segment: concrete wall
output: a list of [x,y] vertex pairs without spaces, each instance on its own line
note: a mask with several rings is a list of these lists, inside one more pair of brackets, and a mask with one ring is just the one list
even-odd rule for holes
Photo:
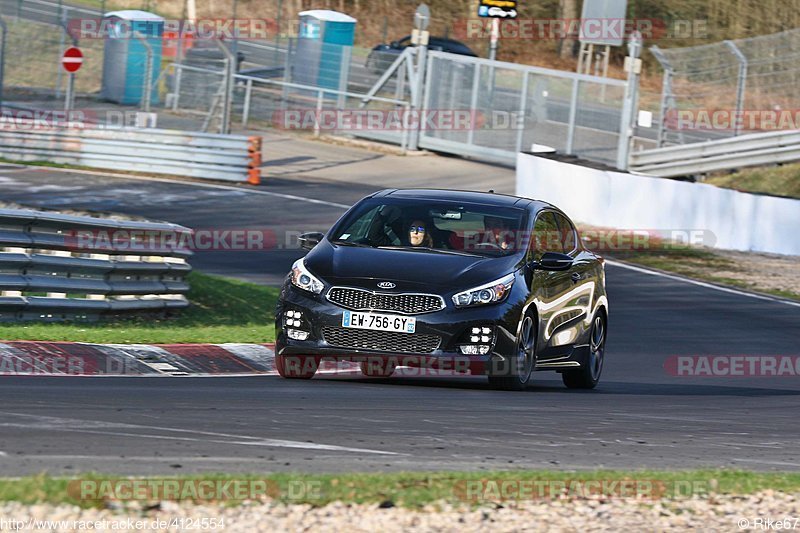
[[519,153],[517,162],[516,195],[549,201],[562,209],[577,222],[605,228],[636,230],[699,230],[705,232],[704,244],[721,249],[800,255],[800,200],[787,199],[739,192],[710,185],[593,169],[527,154]]

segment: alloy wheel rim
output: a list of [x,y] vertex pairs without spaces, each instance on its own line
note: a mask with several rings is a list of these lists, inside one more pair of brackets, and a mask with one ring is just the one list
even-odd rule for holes
[[590,346],[590,358],[589,362],[592,379],[596,381],[599,377],[603,366],[605,347],[605,327],[604,322],[601,316],[597,316],[594,321],[591,335]]
[[518,350],[518,367],[519,371],[518,375],[520,382],[525,383],[529,380],[530,375],[533,369],[534,345],[533,321],[530,317],[526,317],[523,322],[520,333],[520,338]]

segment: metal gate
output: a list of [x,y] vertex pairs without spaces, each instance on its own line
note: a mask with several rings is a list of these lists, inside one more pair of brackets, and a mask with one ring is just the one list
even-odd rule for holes
[[623,121],[626,81],[431,51],[428,57],[422,116],[427,118],[437,114],[458,112],[469,117],[468,124],[463,121],[450,127],[438,127],[448,121],[426,120],[420,132],[419,147],[428,149],[513,164],[519,151],[530,149],[533,144],[544,145],[565,153],[613,165],[617,163]]

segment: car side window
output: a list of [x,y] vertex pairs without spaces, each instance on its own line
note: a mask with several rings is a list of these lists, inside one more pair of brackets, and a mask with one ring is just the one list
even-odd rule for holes
[[530,244],[530,258],[535,261],[539,261],[545,252],[554,252],[563,253],[563,245],[560,236],[558,225],[554,213],[550,211],[544,211],[539,214],[534,224],[533,233]]
[[563,248],[563,253],[568,254],[572,253],[575,250],[577,242],[576,237],[576,231],[572,223],[563,215],[557,212],[556,217],[560,232],[560,238]]

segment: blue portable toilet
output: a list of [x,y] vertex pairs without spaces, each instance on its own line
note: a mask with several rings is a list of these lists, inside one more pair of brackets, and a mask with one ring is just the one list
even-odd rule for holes
[[330,10],[310,10],[299,13],[300,21],[292,80],[297,83],[333,89],[346,89],[342,85],[348,72],[355,32],[356,19],[346,14]]
[[142,99],[147,59],[147,47],[137,35],[141,35],[151,47],[153,52],[151,78],[152,89],[151,96],[151,104],[158,104],[158,92],[154,82],[158,79],[162,55],[162,42],[164,19],[156,14],[138,10],[124,10],[106,13],[103,19],[103,26],[105,30],[105,41],[101,97],[117,103],[139,105]]

